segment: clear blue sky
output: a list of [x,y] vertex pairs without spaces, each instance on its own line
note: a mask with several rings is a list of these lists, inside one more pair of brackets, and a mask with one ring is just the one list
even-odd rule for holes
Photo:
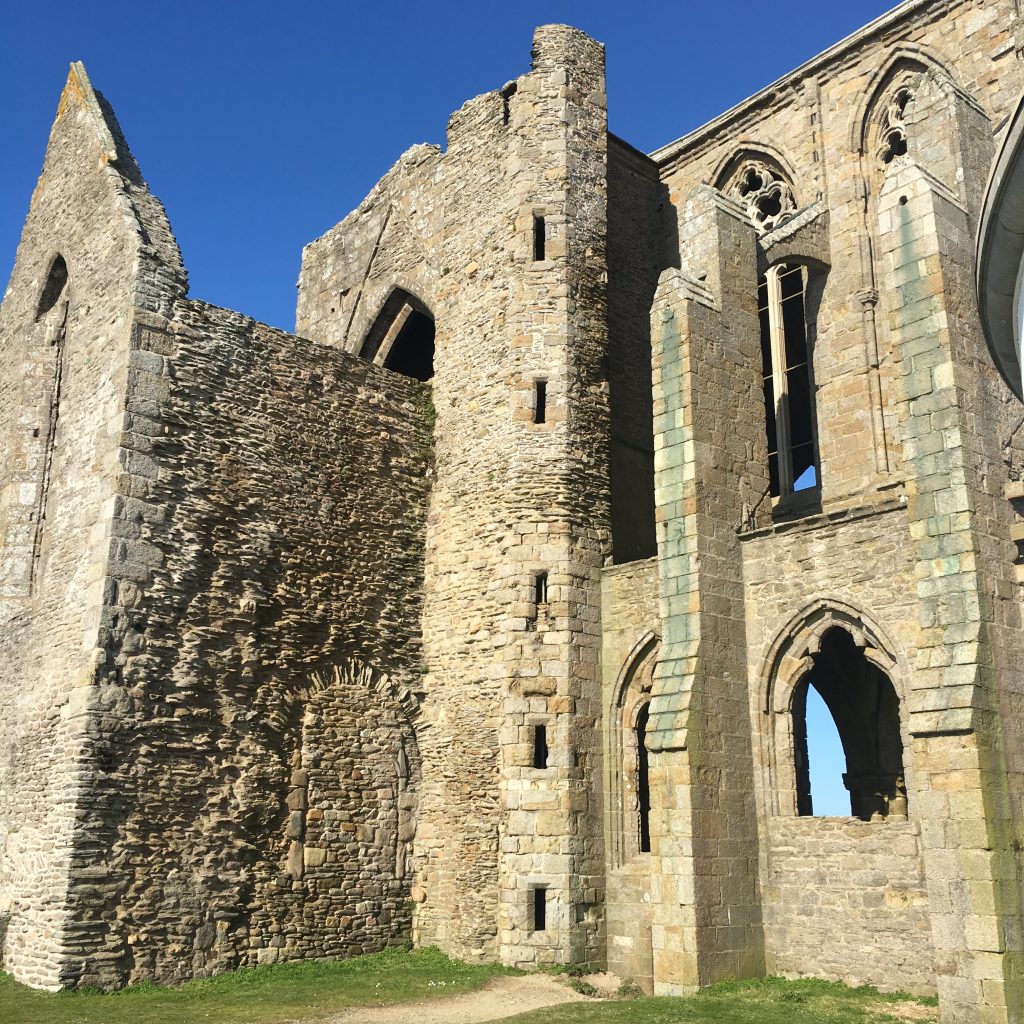
[[532,27],[561,21],[579,26],[606,44],[611,129],[638,147],[649,151],[693,129],[893,6],[888,0],[780,0],[769,6],[758,0],[631,0],[555,0],[395,2],[224,0],[100,0],[7,0],[0,15],[0,120],[0,280],[5,286],[68,63],[83,59],[94,84],[111,102],[150,186],[165,204],[189,269],[192,295],[292,330],[301,246],[339,221],[409,145],[423,141],[443,144],[447,117],[469,97],[500,86],[528,69]]
[[[112,104],[152,190],[164,201],[190,273],[191,294],[291,331],[301,247],[343,218],[408,146],[423,141],[443,144],[448,115],[470,97],[494,88],[528,70],[532,29],[540,23],[565,22],[579,26],[607,45],[610,127],[615,133],[648,152],[690,131],[895,5],[887,0],[779,0],[771,6],[760,0],[614,0],[557,0],[393,2],[226,0],[103,0],[96,2],[8,0],[0,17],[0,95],[5,96],[0,131],[0,281],[6,283],[68,64],[83,59],[94,84]],[[813,793],[817,812],[849,814],[849,802],[837,781],[843,762],[827,711],[813,698],[808,707]]]

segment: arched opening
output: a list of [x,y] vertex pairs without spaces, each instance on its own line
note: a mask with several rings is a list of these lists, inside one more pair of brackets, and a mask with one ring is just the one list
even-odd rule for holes
[[660,640],[654,633],[649,633],[634,646],[618,677],[606,722],[605,742],[606,760],[606,791],[609,826],[608,839],[611,863],[616,868],[651,850],[652,793],[650,781],[650,762],[647,743],[654,672],[660,650]]
[[758,234],[764,235],[779,227],[794,216],[800,208],[790,176],[779,161],[766,152],[757,149],[745,147],[728,161],[715,178],[717,188],[737,201],[744,207]]
[[360,351],[360,356],[394,371],[424,382],[431,380],[434,374],[435,322],[427,306],[407,291],[395,289],[388,298],[367,334]]
[[641,705],[637,714],[635,734],[637,756],[636,785],[639,853],[647,853],[651,851],[650,832],[650,812],[651,808],[649,774],[649,756],[646,744],[646,738],[649,721],[650,701]]
[[[907,816],[907,803],[898,694],[887,675],[871,662],[847,630],[835,626],[824,633],[818,651],[811,656],[812,666],[794,689],[792,708],[798,815],[815,815],[811,782],[841,773],[852,815],[866,821]],[[818,698],[833,720],[842,750],[828,752],[827,723],[822,718]],[[837,813],[834,799],[823,800],[816,813]],[[817,751],[825,763],[815,764],[810,752]],[[823,745],[816,741],[825,732]]]
[[55,307],[66,287],[68,282],[68,270],[65,260],[61,255],[57,255],[52,264],[45,284],[41,294],[36,315],[37,320],[41,319]]

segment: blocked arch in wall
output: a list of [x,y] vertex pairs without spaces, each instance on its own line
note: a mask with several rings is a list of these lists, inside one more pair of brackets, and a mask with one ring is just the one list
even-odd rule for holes
[[345,913],[356,922],[362,912],[357,907],[373,904],[367,919],[375,922],[364,940],[379,947],[410,928],[408,898],[414,874],[412,855],[417,790],[422,773],[415,727],[419,708],[415,693],[391,677],[359,662],[344,662],[311,674],[295,695],[295,706],[301,715],[289,789],[285,872],[304,879],[311,903],[314,897],[340,905],[336,890],[361,887],[368,877],[373,882]]
[[607,710],[609,727],[609,806],[611,826],[608,839],[612,866],[618,867],[644,852],[641,848],[642,787],[640,780],[646,754],[639,749],[639,727],[646,719],[652,695],[654,672],[660,654],[661,638],[656,632],[649,631],[634,644],[624,662],[612,691],[612,699]]
[[867,664],[882,674],[891,686],[898,702],[899,730],[903,774],[909,790],[912,772],[907,724],[907,672],[896,653],[896,648],[878,625],[856,608],[837,600],[819,599],[802,610],[780,631],[770,648],[762,667],[759,700],[762,784],[767,814],[792,817],[801,814],[796,753],[798,738],[794,732],[794,703],[816,667],[815,661],[830,633],[837,630],[846,634]]

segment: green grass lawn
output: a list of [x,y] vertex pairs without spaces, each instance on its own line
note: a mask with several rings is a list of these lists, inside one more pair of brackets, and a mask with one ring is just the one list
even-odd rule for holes
[[721,983],[693,996],[681,998],[644,998],[622,1001],[567,1004],[508,1018],[508,1024],[934,1024],[939,1011],[934,1000],[919,1000],[903,995],[882,995],[870,988],[853,989],[841,984],[810,979],[794,981],[768,978],[750,981]]
[[188,982],[176,988],[145,985],[133,986],[109,995],[91,991],[50,994],[28,989],[0,972],[0,1024],[273,1024],[305,1018],[314,1020],[347,1007],[410,1001],[461,993],[480,987],[497,974],[513,972],[495,965],[472,966],[450,959],[434,949],[408,951],[396,949],[343,961],[309,961],[234,971],[208,980]]
[[[415,951],[393,950],[345,961],[311,961],[243,970],[174,988],[140,985],[107,995],[96,992],[49,994],[30,990],[0,973],[0,1024],[277,1024],[298,1020],[313,1021],[348,1007],[405,1002],[462,993],[479,987],[498,974],[519,973],[493,965],[472,966],[450,959],[433,948]],[[936,1008],[921,1001],[821,981],[767,979],[749,982],[725,983],[688,998],[646,998],[606,1002],[579,1002],[508,1018],[516,1024],[790,1024],[932,1024],[937,1018]]]

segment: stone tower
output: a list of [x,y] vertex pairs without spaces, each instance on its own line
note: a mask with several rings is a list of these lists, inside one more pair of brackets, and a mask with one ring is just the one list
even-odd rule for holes
[[[574,29],[550,25],[535,33],[532,72],[468,103],[450,120],[446,153],[410,153],[362,209],[306,251],[300,283],[299,330],[329,341],[336,324],[356,320],[355,339],[360,340],[360,316],[391,318],[396,284],[430,309],[436,326],[433,391],[437,438],[428,524],[423,624],[424,694],[419,742],[425,763],[416,844],[419,869],[416,938],[470,957],[500,957],[507,962],[596,961],[600,956],[600,792],[587,781],[598,776],[599,571],[609,548],[606,256],[607,135],[603,48]],[[369,257],[364,240],[375,235],[378,242],[369,271],[355,261],[337,272],[347,250]],[[349,308],[335,300],[366,276],[367,284]],[[381,225],[364,234],[363,222],[375,216]]]

